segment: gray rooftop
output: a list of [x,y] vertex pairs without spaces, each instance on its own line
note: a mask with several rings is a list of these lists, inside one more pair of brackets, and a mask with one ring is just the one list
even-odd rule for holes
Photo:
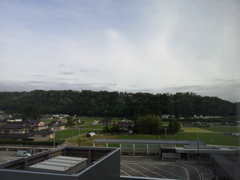
[[[159,140],[141,139],[94,139],[93,143],[121,143],[142,144],[168,144],[185,145],[189,145],[196,146],[197,144],[197,139],[196,141],[192,140]],[[206,144],[204,142],[200,141],[199,142],[199,146],[206,146]]]

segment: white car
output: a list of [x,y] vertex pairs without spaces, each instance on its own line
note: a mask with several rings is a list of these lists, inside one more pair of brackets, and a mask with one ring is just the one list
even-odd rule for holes
[[25,157],[26,156],[30,156],[31,154],[25,151],[18,151],[17,154],[17,156]]

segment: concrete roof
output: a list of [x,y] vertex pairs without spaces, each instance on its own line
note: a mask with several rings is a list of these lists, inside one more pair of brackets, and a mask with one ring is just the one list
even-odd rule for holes
[[[196,146],[197,144],[197,139],[196,141],[192,140],[158,140],[142,139],[94,139],[93,143],[123,143],[140,144],[168,144],[191,145]],[[205,146],[206,144],[204,142],[200,141],[199,142],[199,146]]]

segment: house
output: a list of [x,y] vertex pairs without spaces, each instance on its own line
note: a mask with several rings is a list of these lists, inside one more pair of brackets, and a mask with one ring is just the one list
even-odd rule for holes
[[51,127],[52,127],[60,123],[58,122],[60,121],[52,121],[48,124],[50,128]]
[[81,120],[79,119],[75,119],[72,121],[75,121],[77,123],[81,123]]
[[58,122],[62,124],[63,124],[67,123],[67,119],[59,119]]
[[0,108],[0,114],[5,114],[5,111],[2,111]]
[[162,119],[175,118],[175,115],[174,115],[164,114],[166,115],[162,115]]
[[0,132],[0,139],[6,139],[19,140],[28,139],[32,136],[31,135],[29,132],[29,128],[27,124],[23,122],[9,122],[2,126],[1,125]]
[[81,123],[80,119],[75,119],[74,118],[73,123],[76,125]]
[[54,130],[64,130],[65,129],[65,125],[60,123],[55,125],[54,126]]
[[102,120],[101,123],[101,124],[106,125],[112,125],[113,124],[113,120],[110,118],[106,118]]
[[124,133],[128,133],[132,132],[131,128],[132,124],[131,122],[119,122],[115,125],[119,127],[120,131],[120,132]]
[[53,139],[54,137],[54,131],[53,131],[49,129],[45,129],[38,131],[34,132],[34,141],[48,141]]
[[98,124],[98,120],[94,120],[92,124],[93,125],[97,125]]
[[32,131],[37,131],[45,129],[47,129],[47,127],[44,122],[39,120],[34,119],[30,118],[32,119],[29,119],[25,121],[29,127],[29,130]]
[[7,122],[22,122],[22,118],[9,118],[8,117]]

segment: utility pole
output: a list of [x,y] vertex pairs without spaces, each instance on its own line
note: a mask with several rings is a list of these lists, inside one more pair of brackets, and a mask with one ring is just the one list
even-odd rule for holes
[[54,149],[55,147],[55,126],[53,126],[54,136]]
[[216,180],[216,175],[215,164],[215,160],[214,147],[214,140],[211,140],[212,144],[213,143],[212,147],[213,159],[213,168],[214,176],[214,180]]
[[199,154],[199,143],[198,130],[197,132],[197,143],[198,155],[197,154],[198,158],[198,166],[199,164],[199,157],[200,159]]
[[165,127],[165,135],[167,141],[167,127]]

